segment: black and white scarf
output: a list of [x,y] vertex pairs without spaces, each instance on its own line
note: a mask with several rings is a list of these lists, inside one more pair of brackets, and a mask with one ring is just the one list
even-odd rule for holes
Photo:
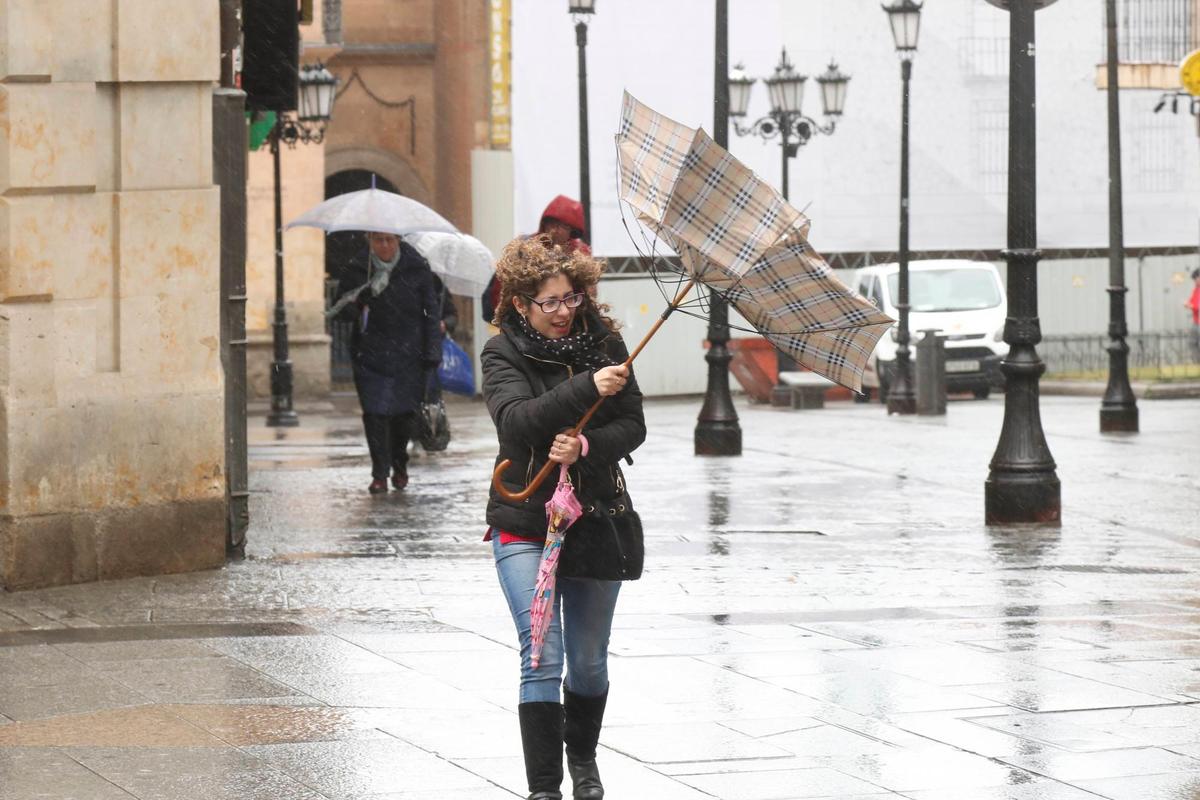
[[610,334],[602,324],[593,326],[599,330],[588,330],[586,326],[560,338],[552,339],[535,330],[523,315],[513,313],[517,320],[513,331],[522,341],[524,352],[533,357],[565,363],[577,372],[587,371],[617,364],[604,350],[602,343]]
[[386,262],[382,260],[372,252],[368,255],[371,268],[370,276],[367,282],[343,294],[325,313],[326,318],[334,318],[345,306],[357,301],[362,292],[369,288],[374,296],[380,295],[388,287],[393,271],[402,257],[402,248],[398,248],[396,253],[392,259]]

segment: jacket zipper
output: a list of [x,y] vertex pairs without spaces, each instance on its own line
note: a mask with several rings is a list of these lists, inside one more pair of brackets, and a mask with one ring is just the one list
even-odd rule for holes
[[[569,379],[574,377],[574,372],[571,366],[565,363],[545,359],[541,359],[527,354],[521,354],[525,357],[537,362],[551,364],[563,367],[567,370]],[[530,448],[530,456],[529,465],[527,470],[526,485],[532,480],[532,465],[535,455],[533,448]],[[582,493],[582,487],[581,474],[576,470],[577,489]]]
[[572,367],[566,363],[544,359],[542,359],[526,354],[521,354],[525,357],[538,362],[543,363],[551,364],[563,367],[568,371],[569,378],[575,377]]

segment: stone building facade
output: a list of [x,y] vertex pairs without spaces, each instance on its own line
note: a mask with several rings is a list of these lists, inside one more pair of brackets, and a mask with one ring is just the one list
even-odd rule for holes
[[[270,397],[270,365],[273,359],[273,311],[275,304],[275,253],[274,184],[272,155],[266,143],[249,155],[247,183],[247,380],[251,398]],[[318,230],[298,228],[284,232],[285,303],[288,320],[289,357],[293,364],[294,393],[297,398],[320,398],[329,395],[329,344],[323,319],[325,236]],[[281,156],[281,201],[284,224],[324,200],[325,148],[324,143],[302,143],[292,148],[284,146]],[[337,52],[339,2],[315,0],[313,17],[300,25],[302,64],[327,61]]]
[[[377,175],[379,184],[431,206],[465,232],[472,231],[471,150],[487,138],[488,110],[487,58],[488,0],[315,0],[312,24],[301,26],[302,63],[325,62],[339,79],[339,94],[323,145],[302,145],[283,153],[282,203],[285,222],[329,196],[330,187],[357,187],[369,174]],[[286,291],[290,350],[298,398],[323,397],[330,390],[330,341],[324,326],[326,259],[325,239],[319,231],[297,229],[284,233]],[[247,283],[248,291],[249,382],[252,396],[269,397],[269,366],[271,359],[271,317],[274,300],[273,186],[270,153],[265,149],[250,156]],[[469,326],[471,314],[460,315]],[[469,327],[460,336],[469,339]]]
[[0,586],[8,589],[218,566],[224,561],[225,532],[222,372],[219,354],[219,193],[212,180],[212,90],[218,74],[219,5],[171,0],[92,0],[84,4],[47,0],[0,0]]
[[[464,232],[472,233],[472,149],[486,140],[488,119],[488,1],[477,0],[342,0],[342,47],[328,62],[340,81],[339,95],[325,150],[326,196],[352,187],[374,174],[386,185],[435,209]],[[474,318],[463,298],[456,298],[461,323],[455,337],[470,348]],[[340,251],[331,247],[325,271],[336,276],[347,242]]]
[[339,78],[341,91],[326,147],[326,177],[355,168],[379,173],[402,193],[431,206],[465,232],[471,231],[471,192],[470,151],[487,135],[487,3],[479,0],[342,0],[343,43],[330,65]]
[[[1200,48],[1200,0],[1120,0],[1117,5],[1119,34],[1118,84],[1123,89],[1176,90],[1180,88],[1179,71],[1180,61],[1191,52]],[[1096,71],[1096,86],[1101,89],[1107,88],[1106,57],[1102,57]]]

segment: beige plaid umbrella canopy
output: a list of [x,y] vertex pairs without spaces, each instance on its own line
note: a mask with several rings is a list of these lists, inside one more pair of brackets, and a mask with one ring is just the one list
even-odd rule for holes
[[801,365],[855,391],[861,391],[863,371],[877,342],[894,321],[850,291],[806,241],[809,221],[772,188],[701,130],[689,128],[660,114],[626,93],[617,141],[621,199],[631,207],[645,227],[678,252],[684,275],[717,290],[759,333]]
[[[672,312],[682,308],[689,292],[698,282],[722,294],[756,330],[801,365],[859,392],[863,370],[876,343],[894,321],[848,290],[805,239],[809,221],[703,131],[689,128],[662,116],[626,93],[617,141],[621,198],[653,234],[670,245],[680,256],[683,287],[624,363],[629,366]],[[554,462],[547,461],[523,492],[513,493],[500,480],[510,461],[504,460],[494,469],[493,488],[511,501],[527,500],[550,473]],[[604,400],[600,397],[570,433],[577,436]]]

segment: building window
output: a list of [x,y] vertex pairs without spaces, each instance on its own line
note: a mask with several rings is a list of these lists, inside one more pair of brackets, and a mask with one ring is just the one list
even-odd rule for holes
[[1185,158],[1183,143],[1189,138],[1186,124],[1181,126],[1176,115],[1148,113],[1143,103],[1133,102],[1142,98],[1134,92],[1122,106],[1122,128],[1128,131],[1128,136],[1122,138],[1124,184],[1131,192],[1174,192],[1182,189],[1181,167]]
[[1008,165],[1008,103],[1006,98],[975,99],[972,104],[972,122],[975,165],[982,191],[989,194],[1002,194],[1007,191]]
[[[1195,0],[1118,0],[1117,9],[1119,44],[1119,62],[1124,63],[1176,64],[1192,50],[1200,46]],[[1102,28],[1102,44],[1104,39],[1103,13],[1101,14]],[[1108,60],[1106,54],[1101,61]]]
[[326,42],[328,44],[338,45],[343,43],[342,34],[342,0],[323,0],[323,26]]
[[969,35],[959,40],[959,53],[960,65],[967,76],[974,78],[1003,78],[1008,76],[1009,40],[1009,17],[1007,13],[986,3],[974,3],[964,9],[970,14],[966,25]]

